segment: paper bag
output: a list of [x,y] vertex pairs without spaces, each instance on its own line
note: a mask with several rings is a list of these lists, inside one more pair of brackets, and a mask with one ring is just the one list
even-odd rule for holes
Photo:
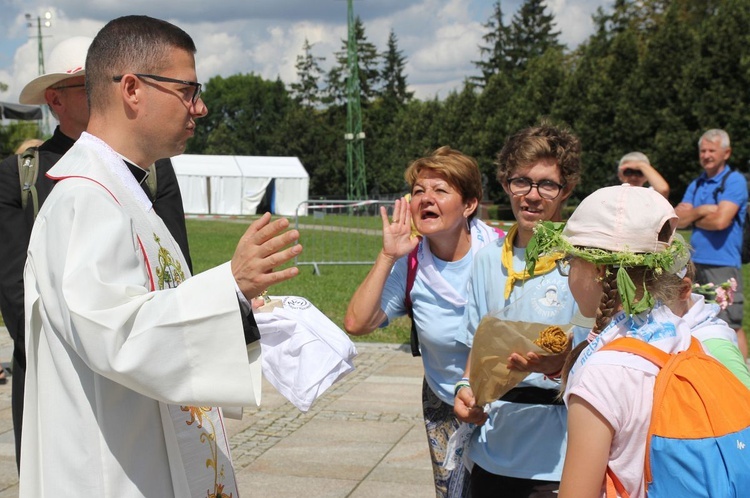
[[[475,397],[477,406],[483,406],[500,398],[530,374],[530,373],[507,369],[508,359],[512,353],[517,353],[525,356],[528,352],[534,352],[544,356],[549,354],[533,342],[549,324],[510,321],[489,315],[481,320],[475,334],[470,357],[470,384]],[[570,325],[559,325],[568,334]]]

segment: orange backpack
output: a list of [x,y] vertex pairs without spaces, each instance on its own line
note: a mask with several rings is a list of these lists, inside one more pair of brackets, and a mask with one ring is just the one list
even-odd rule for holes
[[[714,498],[750,496],[750,391],[724,366],[705,352],[697,339],[692,337],[690,349],[671,355],[636,338],[619,338],[601,349],[637,354],[661,368],[655,382],[652,414],[647,437],[644,470],[646,492],[649,498],[669,497]],[[615,490],[624,498],[628,496],[614,474],[608,469],[607,496],[616,496]]]

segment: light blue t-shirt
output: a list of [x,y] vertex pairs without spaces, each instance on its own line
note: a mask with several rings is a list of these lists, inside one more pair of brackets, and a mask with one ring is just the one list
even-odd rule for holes
[[[504,476],[539,480],[560,481],[567,438],[567,409],[562,405],[546,405],[513,403],[498,400],[491,404],[488,421],[473,434],[469,450],[470,459],[488,472]],[[509,299],[505,299],[504,295],[507,273],[501,261],[503,239],[486,246],[475,255],[471,277],[469,299],[464,317],[462,341],[471,346],[479,322],[485,315],[503,310],[509,320],[553,324],[569,324],[578,307],[569,289],[567,279],[555,269],[543,275],[538,275],[514,286]],[[559,389],[559,382],[546,379],[542,374],[529,374],[518,387],[538,387],[548,389]],[[524,268],[525,249],[514,249],[513,266],[517,272]]]
[[[442,401],[452,406],[454,401],[454,385],[460,380],[465,369],[469,351],[469,347],[457,340],[465,307],[456,307],[444,299],[424,284],[420,278],[416,278],[411,293],[413,315],[418,335],[427,384]],[[380,326],[386,326],[390,320],[406,314],[405,299],[408,255],[396,262],[386,282],[381,299],[381,309],[388,315],[388,320]],[[470,250],[461,260],[453,262],[442,261],[433,255],[434,264],[441,276],[457,291],[465,297],[467,293],[467,283],[471,273],[472,252]]]

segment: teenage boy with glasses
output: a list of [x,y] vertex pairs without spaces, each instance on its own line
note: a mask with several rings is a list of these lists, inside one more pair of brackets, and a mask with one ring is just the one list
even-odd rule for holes
[[[486,315],[503,310],[508,320],[569,325],[577,309],[565,276],[556,270],[556,257],[539,258],[532,277],[526,270],[525,251],[536,225],[542,221],[561,221],[562,207],[580,178],[580,141],[568,131],[545,122],[538,126],[522,130],[508,139],[496,161],[498,180],[508,195],[516,222],[503,239],[484,248],[475,255],[471,276],[471,286],[463,324],[464,336],[457,339],[471,347],[480,320]],[[545,356],[530,353],[525,357],[514,354],[507,362],[524,370],[546,373],[531,373],[515,388],[491,405],[487,414],[476,404],[473,392],[467,382],[457,383],[454,410],[459,420],[477,424],[468,446],[468,457],[474,464],[471,476],[471,494],[472,498],[495,497],[555,497],[561,476],[565,450],[566,411],[558,397],[559,382],[552,378],[562,369],[565,354]],[[544,299],[552,288],[557,293],[554,300]],[[469,360],[463,377],[469,378]]]

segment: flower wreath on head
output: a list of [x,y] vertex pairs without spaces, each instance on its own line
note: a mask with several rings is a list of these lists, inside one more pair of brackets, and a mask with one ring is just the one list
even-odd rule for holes
[[561,252],[597,265],[617,267],[617,286],[624,310],[630,315],[639,314],[654,307],[654,299],[643,284],[643,296],[639,301],[635,301],[636,287],[625,268],[644,266],[659,274],[665,271],[672,272],[685,266],[689,258],[689,248],[680,235],[675,235],[672,242],[665,250],[660,252],[636,253],[625,251],[616,252],[595,248],[573,246],[562,234],[565,223],[545,221],[537,224],[534,229],[534,234],[526,247],[526,260],[527,270],[532,275],[537,260],[541,255],[556,252]]

